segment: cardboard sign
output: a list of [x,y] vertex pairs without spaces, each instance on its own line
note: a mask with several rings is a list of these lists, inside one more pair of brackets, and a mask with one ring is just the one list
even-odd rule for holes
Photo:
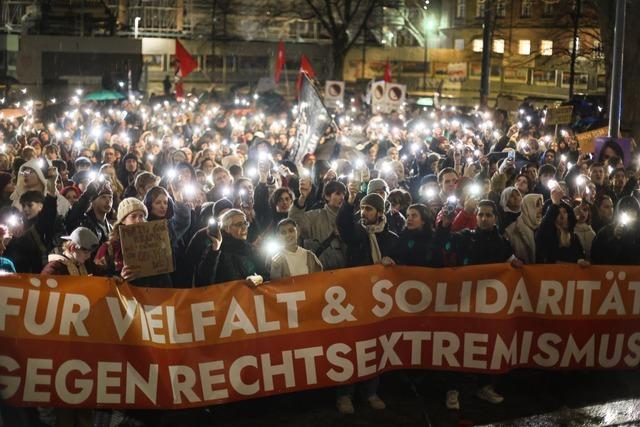
[[140,267],[140,272],[139,277],[145,277],[174,272],[174,268],[171,244],[169,237],[167,224],[167,220],[158,220],[125,226],[121,226],[120,233],[121,245],[125,264]]
[[324,103],[327,108],[343,108],[344,97],[345,81],[334,81],[328,80],[325,84]]
[[562,106],[555,108],[549,108],[547,111],[545,123],[547,125],[556,125],[569,124],[572,120],[573,106]]
[[601,128],[578,134],[576,134],[576,138],[579,144],[579,148],[581,153],[593,153],[595,150],[595,138],[606,136],[608,135],[608,127],[603,127]]

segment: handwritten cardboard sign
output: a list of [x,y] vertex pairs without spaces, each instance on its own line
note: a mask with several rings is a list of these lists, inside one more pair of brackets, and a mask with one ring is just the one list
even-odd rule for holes
[[174,271],[172,252],[166,220],[152,221],[120,227],[120,234],[123,257],[125,264],[140,267],[140,272],[139,277],[147,277],[166,273],[170,273]]
[[576,135],[576,138],[579,144],[579,148],[582,153],[593,153],[595,150],[595,139],[599,137],[608,136],[608,127],[604,127],[596,129],[590,131],[581,133]]
[[573,106],[563,106],[555,108],[548,108],[545,123],[547,125],[559,125],[571,123],[572,119]]

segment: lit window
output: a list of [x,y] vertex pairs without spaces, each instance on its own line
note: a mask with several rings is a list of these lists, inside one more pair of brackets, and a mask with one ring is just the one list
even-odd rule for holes
[[540,48],[540,52],[542,56],[552,56],[553,52],[553,41],[549,40],[542,40],[541,43]]
[[505,40],[503,39],[494,39],[493,44],[493,51],[496,53],[500,54],[504,54],[505,46]]
[[482,52],[483,50],[483,40],[481,39],[474,39],[472,48],[474,52]]
[[456,7],[456,18],[464,18],[466,14],[466,0],[457,0]]
[[[576,39],[576,52],[579,52],[580,50],[580,39],[578,36]],[[574,43],[574,39],[572,38],[569,43],[569,50],[572,51],[573,51]]]
[[496,16],[499,18],[504,18],[506,15],[506,0],[498,0],[496,4]]
[[519,43],[518,53],[521,55],[530,55],[531,51],[531,41],[529,40],[520,40]]
[[484,17],[485,11],[485,0],[477,0],[476,14],[476,18],[480,18]]
[[454,49],[457,50],[464,50],[465,46],[465,44],[464,39],[455,39],[454,42]]
[[533,0],[522,0],[521,7],[521,17],[526,18],[527,18],[531,17],[532,13],[533,4]]

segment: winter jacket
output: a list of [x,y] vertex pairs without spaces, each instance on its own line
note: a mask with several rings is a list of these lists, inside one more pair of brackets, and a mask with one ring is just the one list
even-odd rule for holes
[[433,232],[426,227],[420,230],[413,230],[405,229],[400,233],[392,252],[391,258],[399,265],[433,267],[437,267],[434,264]]
[[596,235],[592,243],[591,250],[591,263],[596,264],[625,265],[640,265],[640,228],[634,226],[624,231],[620,238],[616,238],[614,230],[617,224],[612,223],[603,227]]
[[472,230],[466,229],[457,233],[449,233],[447,241],[444,246],[447,266],[459,266],[501,263],[507,262],[513,255],[513,251],[508,241],[500,235],[498,230],[495,226],[490,230],[484,230],[476,229]]
[[244,280],[249,276],[255,274],[261,275],[266,280],[268,280],[268,273],[265,266],[265,263],[251,244],[244,240],[237,239],[222,230],[222,242],[219,250],[215,250],[209,245],[200,261],[198,275],[202,278],[207,278],[208,284],[217,284],[237,280]]
[[536,233],[536,262],[541,264],[566,263],[574,263],[581,259],[585,259],[585,254],[579,239],[573,232],[576,222],[575,215],[572,208],[562,201],[562,205],[566,210],[568,214],[568,229],[571,236],[570,246],[566,247],[560,247],[558,232],[555,222],[560,212],[560,205],[550,204]]
[[[341,237],[347,246],[347,266],[351,267],[358,266],[373,265],[373,260],[371,254],[371,248],[368,234],[364,226],[356,219],[354,219],[354,206],[345,201],[338,212],[336,220],[337,226]],[[390,231],[387,223],[381,232],[376,234],[376,238],[380,251],[382,257],[391,256],[398,237],[398,235]]]
[[[271,261],[270,272],[270,280],[276,280],[283,278],[290,277],[291,275],[288,263],[285,255],[281,252],[276,254]],[[322,265],[313,252],[303,249],[302,250],[306,251],[307,257],[307,262],[308,274],[323,271]]]
[[303,240],[303,247],[314,252],[318,257],[323,266],[325,271],[345,267],[347,263],[346,258],[347,248],[343,241],[337,234],[336,220],[338,212],[326,205],[321,209],[307,211],[298,207],[297,200],[290,209],[289,214],[289,218],[294,219],[298,225],[300,232],[300,236]]
[[67,231],[69,233],[81,226],[90,229],[98,238],[100,244],[101,244],[107,241],[112,228],[108,221],[103,222],[99,222],[91,208],[91,194],[85,192],[71,208],[64,219],[64,224]]
[[39,274],[48,261],[48,254],[61,243],[60,236],[66,234],[61,219],[56,215],[57,209],[57,198],[49,195],[45,197],[42,211],[38,215],[31,223],[26,225],[24,233],[20,236],[11,240],[3,256],[5,256],[13,261],[17,272]]

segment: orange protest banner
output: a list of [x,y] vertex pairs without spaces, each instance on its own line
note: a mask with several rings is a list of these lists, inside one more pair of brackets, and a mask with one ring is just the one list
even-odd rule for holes
[[398,369],[427,369],[498,373],[521,367],[550,369],[635,368],[640,362],[640,266],[599,266],[586,269],[571,265],[544,265],[514,269],[505,264],[448,269],[372,266],[326,272],[280,280],[251,290],[241,282],[186,290],[136,288],[104,278],[5,275],[0,286],[0,394],[10,404],[63,407],[187,408],[360,381],[386,371]]

